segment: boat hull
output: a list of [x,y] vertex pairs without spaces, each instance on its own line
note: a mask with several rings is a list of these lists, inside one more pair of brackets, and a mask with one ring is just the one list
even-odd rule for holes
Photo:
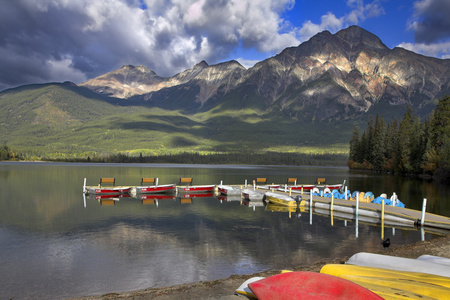
[[363,252],[359,252],[350,257],[346,264],[361,266],[370,267],[387,269],[399,271],[415,272],[424,273],[448,277],[450,277],[450,268],[447,266],[428,262],[421,260],[399,257]]
[[323,266],[320,272],[349,280],[371,290],[386,299],[442,299],[447,298],[450,294],[450,281],[447,277],[428,274],[415,272],[397,271],[380,268],[365,267],[346,264],[330,264]]
[[271,192],[267,192],[266,194],[265,192],[266,200],[274,204],[291,207],[297,207],[297,201],[293,198],[289,196],[282,194]]
[[270,299],[384,299],[367,289],[353,282],[337,277],[331,275],[312,272],[290,272],[268,277],[248,284],[249,288],[256,298],[261,300]]
[[264,197],[264,193],[259,192],[252,189],[243,189],[242,192],[242,196],[246,199],[252,201],[262,201]]
[[130,192],[131,191],[131,187],[117,187],[113,188],[88,188],[88,193],[91,194],[126,194]]
[[336,184],[334,185],[317,185],[316,187],[320,189],[325,189],[327,188],[331,190],[335,190],[342,189],[343,185],[344,184]]
[[221,185],[219,186],[218,187],[218,191],[220,194],[227,195],[240,195],[242,191],[241,190],[241,189],[236,187],[230,186]]
[[136,193],[139,194],[148,194],[157,193],[155,194],[164,193],[168,193],[175,192],[176,186],[175,184],[170,184],[168,185],[164,185],[148,186],[144,186],[136,187]]
[[292,190],[301,190],[303,189],[304,191],[308,191],[312,190],[315,186],[316,185],[298,185],[294,186],[287,186],[287,190],[291,189]]

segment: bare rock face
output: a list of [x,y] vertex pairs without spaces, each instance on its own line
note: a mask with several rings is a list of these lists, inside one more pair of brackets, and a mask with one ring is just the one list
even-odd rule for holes
[[164,78],[160,77],[150,69],[144,66],[138,66],[126,65],[120,69],[105,74],[90,80],[80,85],[88,88],[97,93],[119,98],[128,98],[132,96],[141,94],[160,89],[161,84],[164,80]]
[[427,57],[399,48],[390,49],[384,45],[380,39],[371,33],[357,26],[352,26],[333,34],[323,31],[297,47],[287,48],[279,54],[261,62],[247,70],[236,61],[232,61],[210,66],[203,61],[191,68],[170,78],[160,77],[146,67],[125,66],[120,69],[88,81],[82,85],[96,92],[120,98],[132,98],[150,105],[171,109],[181,109],[189,107],[190,111],[196,111],[210,109],[219,104],[238,105],[242,107],[250,107],[261,112],[276,112],[293,119],[305,118],[315,121],[325,121],[351,118],[367,112],[375,107],[388,107],[394,105],[410,105],[417,110],[432,100],[442,97],[450,92],[450,61]]

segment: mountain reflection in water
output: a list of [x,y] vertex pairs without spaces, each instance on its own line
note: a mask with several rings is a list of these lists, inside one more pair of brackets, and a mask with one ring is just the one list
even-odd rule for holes
[[[344,168],[243,166],[127,165],[51,164],[0,163],[0,272],[5,275],[0,282],[0,298],[64,298],[133,290],[224,278],[234,274],[249,274],[269,269],[279,269],[310,264],[326,258],[349,256],[360,251],[381,250],[381,227],[361,221],[349,220],[320,213],[310,214],[308,209],[298,212],[270,211],[259,203],[241,202],[240,198],[207,195],[180,197],[109,197],[97,199],[91,196],[83,198],[82,191],[83,178],[87,178],[88,184],[96,184],[99,177],[115,177],[119,185],[136,185],[142,177],[158,177],[161,184],[175,183],[181,177],[193,177],[196,184],[242,184],[264,175],[272,182],[285,182],[287,177],[299,177],[304,184],[311,183],[318,177],[326,177],[329,183],[339,183],[345,180],[351,190],[371,191],[375,194],[396,192],[408,207],[420,207],[423,196],[429,198],[430,209],[449,215],[449,206],[441,198],[448,194],[448,188],[390,176],[355,174]],[[390,237],[393,246],[431,239],[437,234],[414,229],[384,226],[384,237]]]

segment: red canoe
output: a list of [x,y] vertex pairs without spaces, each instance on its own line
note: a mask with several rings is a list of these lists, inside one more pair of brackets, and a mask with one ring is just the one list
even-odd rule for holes
[[99,188],[89,188],[88,193],[91,194],[125,194],[130,192],[131,191],[131,187],[112,187],[110,188],[103,187]]
[[371,291],[353,282],[334,276],[325,274],[310,272],[289,272],[282,274],[271,276],[249,284],[250,289],[258,300],[281,299],[331,299],[384,299]]
[[174,184],[167,184],[169,185],[164,185],[146,186],[142,186],[136,187],[136,193],[140,194],[159,193],[164,193],[175,192],[176,185]]
[[307,191],[311,190],[316,186],[314,185],[298,185],[294,186],[287,186],[287,190],[291,189],[294,190],[302,190]]

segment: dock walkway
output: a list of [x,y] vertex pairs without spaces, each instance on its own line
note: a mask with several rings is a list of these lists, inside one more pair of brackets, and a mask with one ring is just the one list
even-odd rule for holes
[[[384,213],[381,204],[358,202],[358,213],[356,201],[338,199],[334,199],[332,204],[332,198],[316,196],[312,196],[308,194],[302,194],[302,198],[305,207],[311,206],[310,203],[312,197],[312,205],[314,208],[337,211],[350,214],[370,217],[380,219],[385,218],[383,220],[413,226],[421,226],[422,212],[416,210],[385,205],[384,206]],[[436,228],[450,230],[450,218],[426,212],[425,214],[423,226]],[[281,194],[289,194],[288,192],[274,191]],[[259,191],[264,193],[268,190],[256,189]],[[294,198],[300,194],[291,194]]]

